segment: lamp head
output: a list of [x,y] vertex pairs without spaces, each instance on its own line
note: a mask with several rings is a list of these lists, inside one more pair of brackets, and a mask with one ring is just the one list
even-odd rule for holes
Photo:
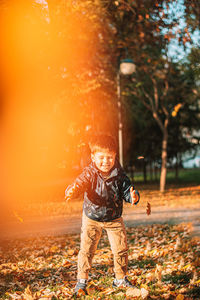
[[120,72],[124,75],[130,75],[134,73],[136,69],[136,67],[132,59],[128,58],[124,59],[123,58],[120,62]]

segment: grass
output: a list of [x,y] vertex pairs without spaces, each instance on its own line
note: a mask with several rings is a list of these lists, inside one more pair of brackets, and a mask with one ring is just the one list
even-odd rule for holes
[[162,279],[163,282],[166,282],[176,284],[188,284],[192,278],[192,272],[182,272],[184,271],[178,273],[163,276]]
[[[192,169],[181,169],[179,172],[178,183],[191,184],[200,184],[200,170],[199,168],[196,168]],[[170,171],[169,171],[167,175],[167,183],[174,182],[174,177],[175,179],[174,172]]]
[[[178,174],[178,178],[176,179],[175,175],[175,171],[170,169],[167,172],[167,178],[166,182],[167,184],[176,183],[177,185],[186,184],[191,184],[196,185],[200,184],[200,169],[198,168],[195,168],[191,169],[180,169]],[[134,182],[139,182],[139,183],[143,182],[143,175],[142,173],[138,173],[136,172],[134,176]],[[159,184],[159,179],[160,175],[158,172],[157,176],[158,175],[156,181],[154,178],[152,182],[155,184]],[[151,181],[150,175],[151,174],[147,173],[147,183]]]

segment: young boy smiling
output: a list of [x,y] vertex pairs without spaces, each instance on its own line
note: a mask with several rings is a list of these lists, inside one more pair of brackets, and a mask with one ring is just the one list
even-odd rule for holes
[[139,203],[139,194],[134,188],[124,171],[116,159],[116,154],[117,148],[114,140],[111,136],[105,135],[98,135],[89,144],[91,151],[91,164],[84,169],[80,176],[75,179],[74,183],[67,188],[65,192],[65,197],[67,201],[78,196],[82,193],[84,193],[83,213],[82,222],[80,250],[78,256],[78,266],[77,283],[75,289],[76,295],[80,289],[86,291],[88,276],[92,264],[92,260],[102,233],[102,229],[106,230],[113,254],[115,278],[113,282],[113,287],[132,287],[131,283],[126,277],[128,262],[128,252],[126,232],[122,216],[123,206],[123,200],[133,205]]

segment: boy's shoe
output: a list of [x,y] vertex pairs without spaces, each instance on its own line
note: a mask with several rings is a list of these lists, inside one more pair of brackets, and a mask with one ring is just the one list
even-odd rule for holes
[[80,290],[81,290],[87,294],[86,288],[87,286],[87,279],[78,279],[77,283],[75,287],[75,290],[74,291],[76,295],[77,295]]
[[126,276],[122,279],[114,279],[112,286],[113,288],[122,287],[134,288],[136,286],[133,286],[131,282],[128,280]]

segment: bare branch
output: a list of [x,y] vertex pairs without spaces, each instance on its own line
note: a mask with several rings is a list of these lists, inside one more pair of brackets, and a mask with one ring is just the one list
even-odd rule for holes
[[136,11],[134,11],[134,9],[126,2],[122,0],[121,0],[121,4],[122,3],[127,6],[130,11],[135,15],[136,15]]
[[164,131],[164,126],[157,112],[155,111],[153,111],[153,116],[154,118],[157,122],[159,126],[163,133]]
[[168,126],[169,122],[169,118],[166,118],[164,122],[164,128],[166,129]]
[[165,88],[163,93],[160,98],[161,100],[161,106],[163,111],[167,118],[169,118],[169,113],[164,105],[163,101],[164,103],[164,98],[166,97],[169,87],[168,81],[166,79],[165,81]]
[[165,80],[165,87],[164,92],[162,96],[162,98],[165,98],[169,89],[169,85],[167,80]]
[[151,76],[150,77],[153,83],[154,91],[155,106],[155,109],[158,110],[158,104],[159,100],[158,91],[156,80]]
[[149,94],[143,89],[142,89],[144,94],[147,99],[149,99],[149,100],[151,107],[151,108],[152,113],[155,109],[153,101]]
[[161,106],[164,113],[167,118],[169,117],[169,113],[166,108],[163,104],[163,102]]

